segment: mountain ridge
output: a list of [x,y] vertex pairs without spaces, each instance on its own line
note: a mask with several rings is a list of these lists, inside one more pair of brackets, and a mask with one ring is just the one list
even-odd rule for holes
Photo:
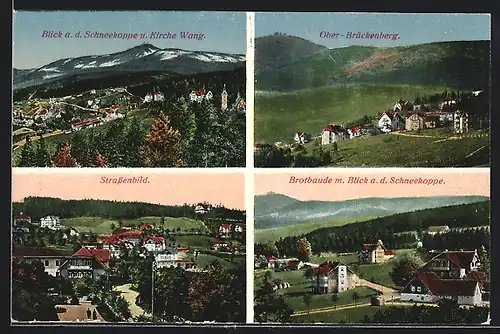
[[[490,198],[486,196],[445,196],[386,198],[373,197],[357,199],[351,199],[343,201],[295,201],[285,205],[273,205],[272,201],[278,202],[277,198],[272,199],[265,195],[257,195],[255,201],[255,229],[264,229],[276,227],[316,221],[367,216],[383,216],[431,208],[441,207],[486,201]],[[260,203],[266,203],[266,206],[260,208]]]

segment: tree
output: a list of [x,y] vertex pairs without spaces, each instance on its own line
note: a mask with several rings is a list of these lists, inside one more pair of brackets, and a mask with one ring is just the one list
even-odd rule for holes
[[73,158],[70,153],[70,147],[69,143],[63,143],[56,152],[53,157],[51,161],[52,167],[77,167],[77,163],[76,162]]
[[75,159],[78,164],[83,167],[94,167],[95,160],[90,157],[88,150],[88,147],[85,135],[83,135],[79,132],[76,132],[71,139],[71,143],[70,145],[71,149],[70,152],[71,156]]
[[490,276],[490,260],[488,254],[488,252],[484,246],[485,245],[481,245],[481,249],[479,251],[479,261],[481,264],[481,270],[485,273],[487,278],[491,277]]
[[103,156],[99,153],[98,154],[96,161],[96,166],[98,167],[105,168],[107,167],[107,163]]
[[22,146],[20,156],[18,163],[19,168],[20,167],[36,167],[36,162],[35,152],[32,145],[31,141],[27,140],[26,138],[26,143]]
[[422,259],[416,255],[412,254],[408,254],[407,256],[395,264],[391,273],[391,277],[395,283],[399,286],[404,286],[412,279],[415,274],[424,264]]
[[308,279],[312,279],[316,274],[314,269],[312,267],[308,267],[305,271],[304,273],[304,277]]
[[339,299],[338,295],[335,293],[333,293],[331,298],[335,308],[336,310],[337,304],[337,303]]
[[310,307],[312,302],[312,298],[311,294],[308,294],[308,293],[303,296],[303,300],[306,306],[307,306],[308,312],[309,314],[310,310]]
[[356,291],[354,291],[352,295],[352,298],[355,304],[356,304],[360,297],[359,293]]
[[278,251],[275,242],[271,241],[268,241],[264,246],[263,254],[266,256],[272,256],[277,255]]
[[45,140],[44,139],[40,139],[37,143],[36,149],[34,155],[34,164],[38,167],[49,167],[50,165],[50,156],[45,144]]
[[143,155],[145,139],[145,134],[137,117],[133,117],[132,120],[127,128],[124,140],[124,144],[126,149],[126,155],[124,156],[124,160],[123,165],[127,167],[142,167],[144,164],[144,159]]
[[171,128],[169,120],[161,111],[151,126],[151,128],[146,137],[145,157],[147,165],[154,167],[177,167],[182,165],[183,163],[181,159],[182,149],[179,131]]
[[268,279],[264,279],[260,288],[256,290],[255,294],[254,309],[255,321],[260,323],[265,322],[270,322],[274,323],[279,322],[289,322],[294,309],[287,305],[282,295],[276,296],[273,292],[273,285]]
[[306,262],[310,260],[311,254],[311,246],[306,237],[299,239],[297,243],[297,256],[300,261]]

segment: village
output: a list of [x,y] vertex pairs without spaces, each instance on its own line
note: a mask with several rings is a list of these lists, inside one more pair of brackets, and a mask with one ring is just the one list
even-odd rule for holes
[[[38,99],[33,97],[36,91],[25,101],[14,102],[13,111],[13,127],[14,149],[23,145],[26,141],[63,134],[69,134],[84,129],[103,125],[110,121],[123,118],[130,112],[135,112],[146,108],[153,103],[165,101],[165,95],[157,88],[141,97],[130,93],[126,87],[120,87],[99,90],[91,89],[79,94],[47,99]],[[234,101],[228,101],[228,94],[225,85],[220,95],[221,110],[244,113],[246,109],[246,103],[244,97],[238,92]],[[212,101],[214,94],[210,90],[202,88],[192,90],[185,98],[192,103],[200,103],[204,101]]]
[[[298,257],[278,256],[279,251],[272,242],[256,248],[255,267],[255,274],[256,303],[260,303],[262,296],[271,294],[282,300],[288,306],[290,319],[285,322],[361,322],[381,314],[379,308],[394,306],[402,308],[415,306],[428,307],[439,307],[445,302],[455,303],[460,308],[489,308],[490,292],[490,282],[486,272],[490,271],[485,248],[456,250],[440,249],[429,249],[429,243],[441,240],[451,233],[462,233],[445,225],[441,226],[435,225],[419,232],[422,238],[416,238],[412,248],[393,250],[387,248],[382,240],[359,245],[359,251],[333,254],[327,253],[311,254],[311,246],[306,238],[301,238],[297,245]],[[258,318],[269,311],[261,303],[255,312]],[[388,322],[400,322],[397,318]],[[281,305],[281,313],[285,309]]]
[[[194,213],[204,228],[165,228],[164,219],[159,217],[157,222],[149,223],[139,222],[135,225],[126,225],[112,226],[111,234],[98,234],[87,231],[83,232],[75,228],[64,224],[65,219],[52,215],[33,220],[28,213],[17,213],[13,218],[13,247],[12,252],[14,276],[21,280],[22,274],[16,271],[24,266],[37,265],[47,278],[38,277],[40,281],[55,280],[49,289],[44,283],[35,293],[39,294],[48,293],[57,311],[58,321],[139,321],[153,317],[153,321],[167,321],[149,307],[148,311],[144,310],[144,303],[148,304],[147,300],[155,299],[155,307],[161,308],[161,301],[166,298],[162,291],[156,292],[154,287],[146,289],[153,292],[144,297],[144,285],[155,284],[155,280],[159,280],[158,284],[164,284],[166,268],[174,269],[194,275],[221,270],[215,262],[221,262],[230,267],[236,266],[245,259],[245,222],[232,219],[215,219],[206,218],[208,213],[214,208],[211,204],[204,202],[192,206]],[[174,309],[162,313],[172,315],[175,322],[190,321]],[[174,296],[169,298],[182,298]]]
[[[326,124],[324,129],[319,134],[315,134],[302,131],[295,132],[295,136],[286,142],[277,142],[272,145],[282,148],[296,149],[297,145],[302,146],[311,142],[324,146],[346,140],[350,140],[365,136],[374,136],[384,134],[393,134],[413,136],[417,137],[421,136],[425,137],[424,132],[430,130],[442,129],[448,131],[450,135],[459,136],[464,136],[472,132],[484,130],[490,126],[487,116],[477,116],[463,109],[469,110],[481,105],[483,90],[475,90],[458,96],[456,92],[439,94],[428,97],[418,97],[413,101],[400,99],[393,104],[391,108],[380,113],[373,117],[366,115],[362,118],[343,124]],[[254,143],[254,154],[268,144],[262,142]]]

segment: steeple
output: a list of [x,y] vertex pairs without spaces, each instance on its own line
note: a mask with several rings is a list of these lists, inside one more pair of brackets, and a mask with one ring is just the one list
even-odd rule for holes
[[226,86],[224,83],[223,88],[223,90],[221,94],[221,110],[225,111],[226,109],[227,111],[227,100],[228,94],[226,90]]

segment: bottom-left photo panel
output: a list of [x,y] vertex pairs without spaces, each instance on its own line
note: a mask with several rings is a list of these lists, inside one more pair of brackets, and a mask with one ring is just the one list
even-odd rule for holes
[[241,323],[246,321],[246,214],[244,208],[244,174],[223,172],[125,170],[68,170],[14,169],[12,177],[12,214],[11,319],[13,324],[26,322],[115,323],[119,322],[168,323]]

